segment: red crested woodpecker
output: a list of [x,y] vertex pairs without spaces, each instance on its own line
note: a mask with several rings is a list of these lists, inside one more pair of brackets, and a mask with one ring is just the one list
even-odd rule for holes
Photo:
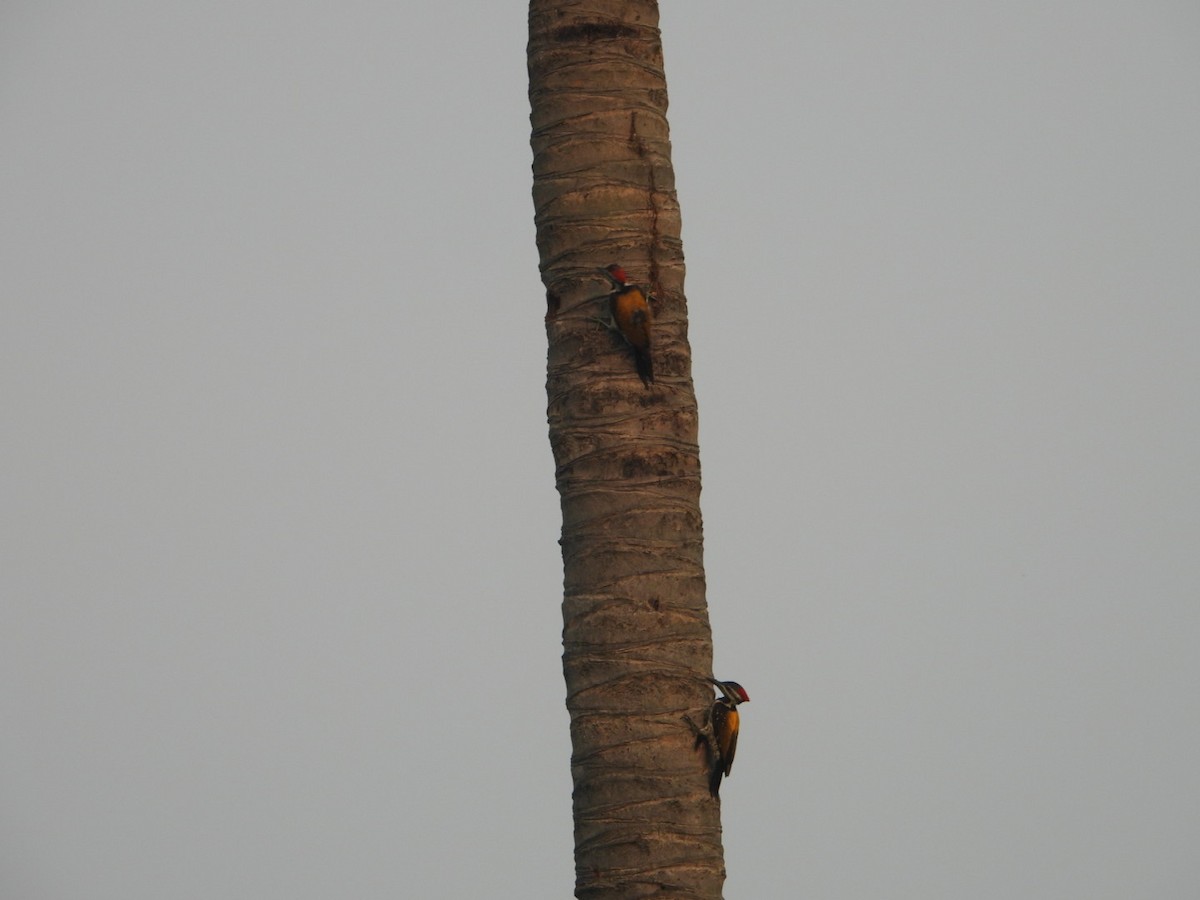
[[[722,778],[730,773],[736,752],[740,721],[737,705],[750,700],[747,692],[737,682],[724,681],[708,678],[724,695],[716,699],[711,709],[710,716],[713,738],[710,765],[710,792],[714,799],[718,797]],[[705,740],[705,735],[698,735],[697,747]]]
[[651,346],[652,316],[648,292],[641,286],[629,282],[626,272],[619,264],[613,264],[601,270],[614,285],[608,296],[613,323],[634,351],[637,373],[647,388],[654,380]]

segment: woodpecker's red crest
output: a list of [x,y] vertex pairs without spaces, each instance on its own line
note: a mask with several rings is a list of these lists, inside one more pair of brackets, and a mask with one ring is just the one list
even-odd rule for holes
[[[710,761],[710,792],[714,798],[718,797],[722,778],[729,775],[735,755],[740,725],[740,717],[737,706],[750,700],[747,692],[739,683],[731,681],[719,681],[711,678],[707,679],[722,692],[722,696],[716,699],[711,709],[710,716],[713,733],[714,756]],[[697,738],[697,745],[704,740],[702,736]]]
[[613,323],[634,351],[637,372],[647,388],[654,380],[651,344],[652,315],[648,291],[638,285],[630,283],[623,267],[614,262],[601,271],[615,284],[608,296]]
[[628,277],[624,269],[619,264],[613,264],[608,265],[604,271],[608,273],[612,280],[619,285],[624,285],[628,283]]

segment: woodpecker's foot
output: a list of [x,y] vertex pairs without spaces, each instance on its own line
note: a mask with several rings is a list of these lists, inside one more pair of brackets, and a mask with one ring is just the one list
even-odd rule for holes
[[694,745],[694,749],[699,749],[702,745],[706,747],[709,764],[718,756],[718,750],[715,736],[710,722],[706,722],[703,727],[697,725],[687,714],[681,718],[688,724],[696,736]]
[[607,331],[617,331],[617,329],[610,320],[597,316],[589,316],[587,320],[595,322],[603,327]]

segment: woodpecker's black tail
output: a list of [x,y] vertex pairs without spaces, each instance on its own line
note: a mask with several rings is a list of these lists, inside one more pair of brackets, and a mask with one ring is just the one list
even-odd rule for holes
[[719,797],[719,788],[724,774],[724,769],[721,759],[715,754],[713,745],[709,743],[708,736],[702,732],[698,732],[693,749],[698,749],[702,746],[706,746],[708,762],[711,769],[709,784],[711,796],[715,798]]
[[714,765],[710,780],[710,793],[713,798],[719,798],[719,790],[722,779],[724,775],[724,770],[719,761]]
[[644,384],[647,388],[654,382],[653,363],[649,348],[641,349],[635,348],[636,368],[639,375]]

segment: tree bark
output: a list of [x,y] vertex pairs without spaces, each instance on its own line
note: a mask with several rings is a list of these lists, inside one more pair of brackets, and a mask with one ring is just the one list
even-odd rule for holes
[[[547,290],[548,420],[562,510],[564,665],[572,745],[577,898],[719,898],[724,878],[719,806],[708,792],[705,757],[685,716],[700,724],[711,701],[711,635],[705,596],[696,401],[691,380],[679,207],[675,193],[666,115],[667,97],[656,3],[649,0],[530,0],[529,64],[535,211],[541,273]],[[654,384],[642,386],[628,345],[593,317],[604,315],[608,283],[596,270],[615,261],[652,290]]]

